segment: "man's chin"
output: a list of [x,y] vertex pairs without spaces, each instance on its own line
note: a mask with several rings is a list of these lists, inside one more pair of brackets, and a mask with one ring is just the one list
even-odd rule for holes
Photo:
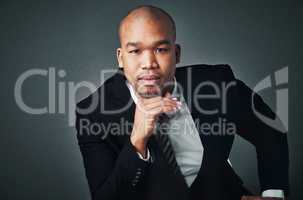
[[152,98],[158,96],[162,95],[161,94],[161,89],[157,86],[144,86],[144,88],[141,87],[141,88],[142,89],[137,92],[139,96],[141,96],[143,98]]

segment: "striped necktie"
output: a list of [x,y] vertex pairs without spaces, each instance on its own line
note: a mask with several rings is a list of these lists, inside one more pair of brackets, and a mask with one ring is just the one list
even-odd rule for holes
[[165,159],[167,162],[169,166],[173,171],[176,174],[181,172],[176,160],[174,151],[170,140],[167,134],[166,133],[167,127],[168,129],[169,117],[165,114],[161,114],[159,117],[158,121],[158,125],[156,135],[156,139]]

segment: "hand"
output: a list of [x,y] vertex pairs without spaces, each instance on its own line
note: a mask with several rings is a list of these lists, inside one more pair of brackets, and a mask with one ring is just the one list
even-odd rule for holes
[[134,124],[130,139],[132,144],[143,157],[147,156],[146,155],[146,145],[150,136],[154,133],[155,126],[157,122],[159,115],[163,113],[176,111],[182,103],[171,97],[170,93],[165,93],[167,94],[163,97],[160,96],[147,99],[145,98],[138,98],[134,119]]
[[273,197],[268,197],[254,196],[242,196],[241,200],[283,200],[283,198]]

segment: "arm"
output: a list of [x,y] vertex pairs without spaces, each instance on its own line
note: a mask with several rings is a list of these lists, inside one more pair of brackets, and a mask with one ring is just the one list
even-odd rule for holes
[[76,125],[78,142],[82,155],[86,174],[92,199],[97,200],[117,199],[121,196],[126,198],[130,198],[134,199],[143,197],[140,194],[140,188],[144,183],[144,177],[148,168],[149,163],[144,161],[138,157],[136,150],[128,138],[121,151],[116,151],[111,145],[111,141],[107,138],[103,140],[101,138],[101,134],[96,135],[85,129],[80,130],[81,119],[89,120],[87,115],[82,115],[76,112]]
[[[277,130],[267,125],[257,117],[253,111],[251,94],[253,94],[252,90],[241,81],[237,80],[236,90],[236,94],[232,100],[238,104],[232,108],[237,111],[236,121],[237,119],[237,133],[242,137],[254,145],[256,149],[258,162],[258,169],[261,191],[264,191],[272,189],[277,190],[283,190],[287,196],[288,195],[289,189],[289,179],[288,175],[289,163],[288,150],[287,137],[286,133]],[[261,113],[266,116],[273,119],[277,116],[271,110],[263,101],[259,95],[255,94],[254,103],[255,108]]]

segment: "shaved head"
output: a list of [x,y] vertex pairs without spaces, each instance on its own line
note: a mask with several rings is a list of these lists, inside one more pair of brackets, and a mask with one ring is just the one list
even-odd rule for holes
[[[123,68],[123,72],[128,81],[134,88],[138,95],[144,98],[148,98],[160,95],[170,88],[165,89],[165,85],[169,85],[173,81],[176,65],[180,60],[180,45],[176,43],[176,31],[175,24],[172,18],[168,13],[161,9],[153,6],[140,6],[131,10],[122,20],[119,27],[119,31],[120,47],[116,49],[116,54],[120,69]],[[143,77],[149,76],[149,80]]]
[[166,25],[170,30],[172,35],[175,41],[176,37],[176,28],[175,23],[173,19],[167,12],[160,8],[148,5],[142,5],[144,6],[139,6],[129,11],[127,15],[121,20],[119,27],[119,35],[120,43],[124,32],[129,28],[130,24],[136,21],[146,21],[156,23],[161,23]]

